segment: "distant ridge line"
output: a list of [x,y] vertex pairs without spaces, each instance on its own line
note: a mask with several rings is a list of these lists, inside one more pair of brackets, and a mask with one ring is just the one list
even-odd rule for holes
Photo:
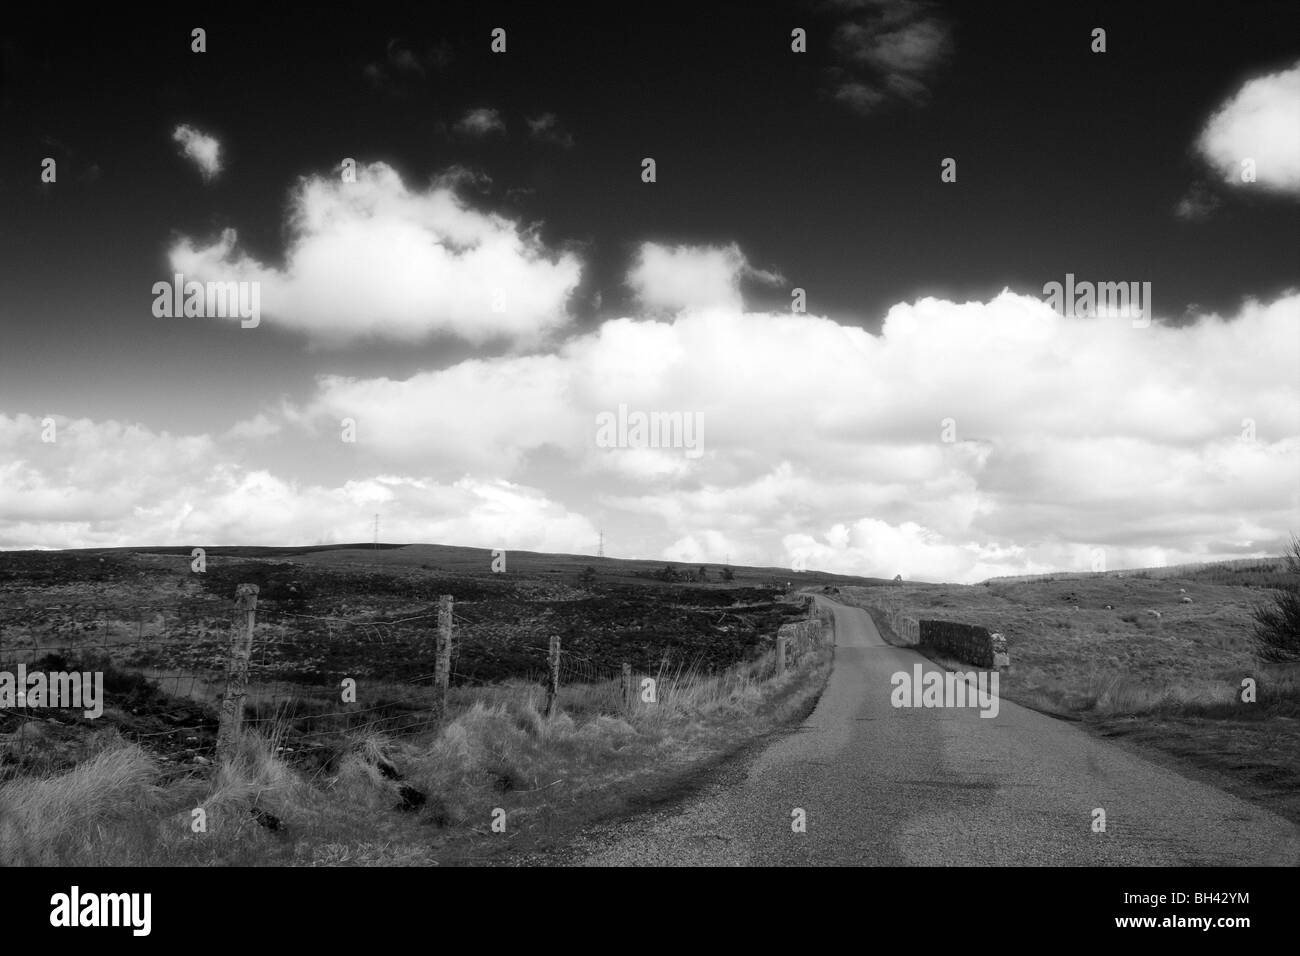
[[1036,574],[999,576],[986,579],[983,583],[1019,583],[1046,579],[1067,580],[1080,580],[1094,578],[1112,578],[1141,575],[1151,578],[1179,577],[1209,569],[1231,569],[1272,568],[1286,563],[1281,555],[1273,557],[1231,559],[1162,566],[1117,569],[1098,572],[1084,571],[1070,571],[1048,572]]

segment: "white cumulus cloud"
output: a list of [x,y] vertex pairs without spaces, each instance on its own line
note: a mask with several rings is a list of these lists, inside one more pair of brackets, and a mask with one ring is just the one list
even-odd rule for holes
[[0,416],[0,548],[106,547],[135,544],[294,545],[365,540],[373,512],[382,511],[385,537],[400,541],[492,546],[555,552],[586,550],[598,532],[586,518],[572,513],[538,489],[492,477],[464,476],[450,483],[393,474],[370,474],[329,486],[237,462],[239,443],[230,434],[220,441],[204,436],[174,436],[131,423],[56,418],[56,442],[42,443],[43,422],[29,415]]
[[[610,319],[545,351],[473,358],[403,377],[322,375],[307,398],[267,408],[217,435],[176,437],[114,422],[60,422],[57,444],[42,443],[37,418],[0,416],[0,547],[206,542],[287,544],[363,539],[370,514],[384,513],[385,538],[589,553],[600,525],[617,555],[789,567],[793,564],[862,575],[972,581],[1000,574],[1089,567],[1099,548],[1108,568],[1277,553],[1300,518],[1300,292],[1245,302],[1230,315],[1202,314],[1176,326],[1157,320],[1143,329],[1126,320],[1062,316],[1037,296],[1006,291],[985,301],[955,302],[931,297],[894,305],[876,334],[820,316],[746,311],[735,288],[745,259],[734,247],[653,248],[634,265],[632,282],[653,314]],[[600,417],[623,410],[700,417],[699,449],[597,440]],[[275,449],[286,441],[338,445],[339,421],[356,422],[356,451],[328,480]],[[297,220],[311,236],[330,231],[337,206],[308,202]],[[465,245],[497,225],[467,213],[455,237]],[[392,194],[372,187],[366,207],[379,216]]]
[[447,182],[413,190],[386,163],[359,164],[355,182],[344,182],[338,175],[304,177],[292,194],[288,223],[289,238],[283,269],[263,264],[237,249],[237,235],[231,230],[206,245],[184,236],[169,251],[172,268],[200,281],[259,281],[263,322],[300,332],[323,344],[340,344],[371,337],[414,342],[436,334],[449,334],[476,344],[498,339],[532,343],[569,322],[567,301],[580,279],[581,265],[575,254],[548,250],[535,233],[504,217],[472,209]]
[[626,281],[641,304],[651,312],[715,308],[738,310],[742,307],[741,281],[746,278],[774,285],[783,280],[778,274],[753,268],[737,244],[717,246],[669,246],[648,242],[642,244]]
[[[1127,557],[1160,553],[1191,561],[1212,556],[1215,541],[1239,549],[1274,547],[1300,515],[1300,295],[1292,293],[1268,303],[1247,301],[1234,316],[1203,315],[1186,327],[1061,316],[1035,296],[1006,292],[986,302],[957,303],[929,298],[894,306],[878,336],[816,316],[729,311],[725,306],[682,311],[669,320],[615,319],[567,342],[554,354],[475,360],[401,380],[324,378],[300,417],[328,429],[349,414],[367,427],[368,452],[404,471],[491,471],[518,481],[542,455],[554,457],[566,490],[638,526],[664,529],[638,538],[639,553],[717,561],[726,553],[767,564],[789,564],[793,542],[818,542],[816,553],[846,572],[973,579],[1087,561],[1093,547],[1104,547],[1116,567]],[[620,407],[701,415],[704,454],[692,460],[682,448],[598,447],[596,417]],[[889,561],[870,541],[888,541]],[[840,525],[852,532],[826,539]]]
[[1300,196],[1300,62],[1286,70],[1248,80],[1209,117],[1197,141],[1197,150],[1229,185],[1244,187],[1256,185],[1243,180],[1243,161],[1253,161],[1258,185],[1271,190]]

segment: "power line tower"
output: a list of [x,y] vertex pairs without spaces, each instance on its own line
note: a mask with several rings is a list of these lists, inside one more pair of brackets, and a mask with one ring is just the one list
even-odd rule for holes
[[597,557],[604,557],[604,533],[602,528],[599,533],[598,550]]
[[379,529],[379,515],[377,512],[374,516],[374,525],[373,546],[376,551],[378,547]]

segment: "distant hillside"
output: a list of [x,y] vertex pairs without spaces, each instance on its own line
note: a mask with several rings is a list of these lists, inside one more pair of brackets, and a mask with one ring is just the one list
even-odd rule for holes
[[[713,562],[677,562],[658,559],[628,559],[569,554],[556,554],[506,549],[506,571],[513,575],[578,577],[588,566],[594,570],[594,580],[659,583],[655,575],[670,567],[682,581],[704,567],[708,583],[723,584],[723,567],[729,568],[733,578],[727,585],[752,587],[759,585],[799,588],[817,586],[873,586],[889,584],[889,580],[813,571],[796,572],[788,568],[729,565]],[[293,547],[235,546],[204,546],[208,557],[246,558],[267,560],[284,559],[307,564],[334,566],[407,567],[470,575],[489,574],[493,558],[492,549],[427,544],[355,543]],[[97,549],[75,549],[63,553],[86,555],[117,554],[143,554],[189,556],[192,546],[164,546]],[[24,552],[3,552],[11,558]]]
[[1286,581],[1287,570],[1285,558],[1275,557],[1238,559],[1213,562],[1191,563],[1160,567],[1114,570],[1102,572],[1060,572],[1034,575],[1002,576],[988,579],[984,584],[1082,580],[1097,578],[1177,579],[1199,583],[1257,587],[1281,587]]

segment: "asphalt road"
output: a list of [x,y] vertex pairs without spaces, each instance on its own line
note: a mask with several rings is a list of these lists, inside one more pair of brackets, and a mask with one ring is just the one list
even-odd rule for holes
[[[885,644],[866,612],[817,598],[836,613],[837,643],[834,669],[819,704],[798,731],[778,738],[742,771],[712,784],[673,811],[646,814],[590,833],[577,843],[572,863],[599,865],[1300,865],[1300,827],[1240,799],[1156,765],[1068,724],[1000,700],[996,717],[980,717],[978,708],[894,708],[890,675],[921,664],[926,672],[940,669],[915,652]],[[1106,831],[1093,833],[1094,809],[1105,809]],[[806,832],[795,832],[796,808],[805,812]]]

